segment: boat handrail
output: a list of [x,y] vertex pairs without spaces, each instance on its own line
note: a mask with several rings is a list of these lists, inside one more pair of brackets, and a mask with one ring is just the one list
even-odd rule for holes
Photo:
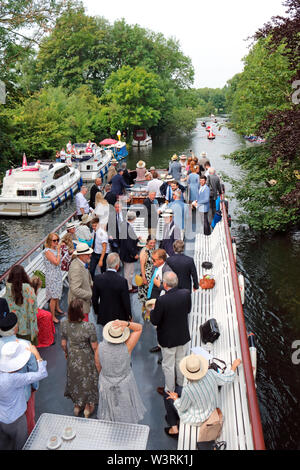
[[[44,244],[49,234],[48,234],[36,245],[31,249],[21,258],[0,276],[0,283],[3,282],[8,275],[11,270],[14,266],[22,264],[27,259]],[[69,217],[62,222],[55,228],[50,232],[57,232],[67,223],[73,218],[77,215],[75,210]]]
[[262,426],[260,413],[257,396],[250,353],[243,309],[240,292],[238,277],[232,244],[232,239],[229,228],[227,217],[228,216],[223,195],[221,202],[224,222],[226,241],[228,249],[234,295],[236,307],[238,325],[244,373],[248,398],[249,412],[251,422],[254,448],[256,450],[265,450],[265,445]]

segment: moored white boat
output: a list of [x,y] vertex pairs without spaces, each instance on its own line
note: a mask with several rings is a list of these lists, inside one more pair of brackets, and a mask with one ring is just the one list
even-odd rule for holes
[[2,192],[0,198],[0,216],[21,216],[30,217],[39,216],[53,209],[59,205],[74,194],[81,187],[81,178],[79,170],[71,167],[65,163],[57,163],[49,161],[47,162],[39,162],[34,165],[25,166],[7,171],[7,173],[3,180]]
[[133,136],[132,146],[135,147],[147,147],[152,145],[152,140],[151,135],[150,137],[145,129],[141,129],[139,130],[135,130]]
[[[109,164],[113,156],[112,150],[100,148],[102,147],[93,146],[93,153],[88,153],[84,151],[80,152],[79,151],[79,155],[72,155],[72,166],[78,169],[80,172],[82,180],[86,182],[91,182],[95,180],[99,176],[103,177],[108,171]],[[80,144],[74,144],[77,145],[82,145]]]

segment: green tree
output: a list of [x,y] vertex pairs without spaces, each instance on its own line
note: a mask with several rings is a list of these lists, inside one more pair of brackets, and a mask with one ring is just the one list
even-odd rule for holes
[[112,116],[111,125],[112,134],[120,127],[123,129],[127,128],[130,132],[136,127],[144,127],[148,129],[154,126],[158,123],[161,114],[159,109],[163,99],[160,88],[160,80],[158,76],[152,72],[148,72],[142,67],[136,67],[124,66],[116,72],[113,72],[105,83],[104,92],[102,100],[107,105],[113,104],[116,109],[116,115]]

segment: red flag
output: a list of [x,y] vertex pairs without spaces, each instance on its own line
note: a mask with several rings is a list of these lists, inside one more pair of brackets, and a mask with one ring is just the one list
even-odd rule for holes
[[22,168],[26,167],[27,165],[27,159],[25,154],[24,152],[23,157]]

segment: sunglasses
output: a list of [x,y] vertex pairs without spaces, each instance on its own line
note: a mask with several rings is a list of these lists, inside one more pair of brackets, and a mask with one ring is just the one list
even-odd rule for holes
[[59,239],[52,239],[52,242],[59,242]]

